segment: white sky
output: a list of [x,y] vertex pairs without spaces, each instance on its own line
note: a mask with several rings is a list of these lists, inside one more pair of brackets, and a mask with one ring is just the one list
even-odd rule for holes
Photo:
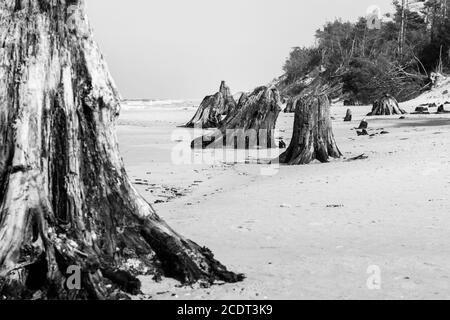
[[217,91],[221,80],[226,80],[234,92],[249,90],[266,83],[282,74],[282,66],[292,47],[313,44],[315,31],[327,21],[339,17],[345,20],[354,20],[359,16],[365,15],[367,8],[371,5],[378,5],[384,13],[392,10],[392,0],[176,0],[87,0],[89,13],[96,37],[104,54],[121,93],[126,98],[175,99],[199,99]]

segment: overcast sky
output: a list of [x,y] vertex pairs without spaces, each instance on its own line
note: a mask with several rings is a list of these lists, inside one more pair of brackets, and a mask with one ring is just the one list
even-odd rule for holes
[[87,0],[89,13],[96,37],[107,60],[118,87],[124,98],[175,99],[199,99],[217,91],[221,80],[226,80],[234,92],[250,90],[259,85],[265,84],[282,74],[282,66],[292,47],[314,44],[314,32],[327,21],[340,16],[344,20],[353,20],[365,14],[367,8],[372,5],[378,5],[383,12],[391,11],[391,0],[210,0]]

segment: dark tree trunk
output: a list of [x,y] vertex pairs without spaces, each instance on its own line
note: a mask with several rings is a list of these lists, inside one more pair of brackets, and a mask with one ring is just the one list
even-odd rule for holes
[[228,115],[219,129],[215,133],[195,139],[191,144],[192,148],[218,148],[229,147],[237,149],[247,149],[256,147],[267,148],[275,148],[274,132],[276,121],[281,110],[280,103],[280,96],[278,90],[273,88],[259,87],[254,92],[249,95],[243,94],[240,99],[238,106]]
[[236,108],[236,103],[231,93],[229,88],[224,81],[222,81],[219,92],[214,95],[205,97],[194,116],[185,126],[189,128],[218,128],[222,123],[223,118],[231,112]]
[[395,115],[406,114],[407,112],[400,108],[398,103],[396,99],[392,96],[388,94],[385,95],[385,96],[378,100],[374,102],[372,112],[367,115],[369,116],[390,115]]
[[346,113],[346,115],[344,119],[345,122],[351,122],[352,120],[352,113],[351,109],[348,109]]
[[[38,291],[43,298],[66,299],[95,299],[118,298],[120,289],[133,293],[139,290],[139,283],[130,273],[130,262],[137,261],[141,268],[155,275],[162,274],[176,278],[185,283],[201,280],[210,283],[217,279],[231,282],[239,280],[243,277],[230,272],[215,259],[210,251],[179,235],[160,219],[150,205],[138,194],[127,176],[119,152],[114,128],[120,109],[120,98],[100,52],[92,37],[83,0],[51,0],[29,1],[3,0],[0,4],[0,277],[0,298],[29,298]],[[74,264],[82,269],[81,290],[69,290],[65,285],[67,268]]]
[[445,109],[444,105],[440,105],[437,110],[437,114],[445,114],[450,113],[450,111],[445,110]]
[[430,114],[430,112],[428,108],[429,107],[425,107],[421,106],[419,108],[418,106],[412,114]]
[[322,162],[328,162],[330,158],[340,158],[342,155],[337,146],[335,140],[332,130],[332,124],[329,112],[330,106],[328,97],[325,95],[312,95],[310,96],[301,98],[297,103],[295,116],[293,136],[289,147],[280,157],[280,163],[292,165],[308,164],[315,160]]

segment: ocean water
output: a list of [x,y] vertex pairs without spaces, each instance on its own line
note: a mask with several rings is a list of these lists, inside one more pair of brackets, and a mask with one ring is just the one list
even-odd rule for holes
[[167,111],[172,110],[170,111],[183,110],[189,110],[198,108],[201,101],[199,100],[122,100],[122,110],[141,110],[150,109],[155,111],[159,110],[160,111]]

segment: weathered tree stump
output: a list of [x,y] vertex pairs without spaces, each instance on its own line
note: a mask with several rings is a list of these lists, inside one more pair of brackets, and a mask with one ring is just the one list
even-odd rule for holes
[[396,99],[392,96],[388,94],[386,94],[380,99],[374,102],[372,111],[368,114],[368,116],[391,115],[406,114],[407,112],[399,107],[399,105]]
[[346,115],[344,119],[344,122],[351,122],[352,120],[352,113],[351,109],[347,109]]
[[450,111],[446,110],[445,109],[444,105],[440,105],[438,108],[436,113],[439,114],[445,114],[450,113]]
[[247,149],[256,147],[265,148],[275,148],[274,131],[276,121],[281,110],[279,92],[274,88],[268,88],[263,86],[254,90],[250,95],[244,94],[241,97],[237,107],[228,115],[219,129],[212,134],[197,138],[191,144],[191,148],[221,148],[226,147],[238,149]]
[[426,107],[420,106],[416,108],[415,107],[415,111],[411,114],[430,114],[429,109]]
[[359,127],[356,129],[368,129],[368,125],[369,125],[367,121],[363,120],[360,122],[360,123]]
[[289,146],[285,153],[282,154],[279,159],[281,163],[292,165],[308,164],[315,160],[322,162],[328,162],[330,158],[340,158],[342,155],[337,146],[335,140],[332,130],[332,124],[329,112],[330,106],[328,96],[323,94],[321,95],[313,95],[308,97],[304,97],[297,102],[294,125],[293,137]]
[[[140,270],[157,276],[163,274],[189,284],[198,280],[211,283],[215,280],[236,281],[243,277],[230,272],[214,258],[209,250],[179,235],[160,219],[153,209],[136,191],[127,175],[119,153],[115,125],[120,109],[120,97],[90,30],[83,0],[51,0],[29,1],[2,0],[0,4],[0,122],[0,242],[0,298],[17,299],[31,298],[38,291],[43,299],[96,299],[119,298],[121,290],[133,293],[139,291],[140,284],[130,266],[138,264]],[[71,265],[81,268],[81,287],[72,291],[65,285]]]
[[205,97],[194,116],[184,127],[193,128],[193,127],[200,128],[218,128],[221,124],[224,117],[235,109],[237,105],[233,97],[229,88],[223,80],[219,90],[215,95]]

